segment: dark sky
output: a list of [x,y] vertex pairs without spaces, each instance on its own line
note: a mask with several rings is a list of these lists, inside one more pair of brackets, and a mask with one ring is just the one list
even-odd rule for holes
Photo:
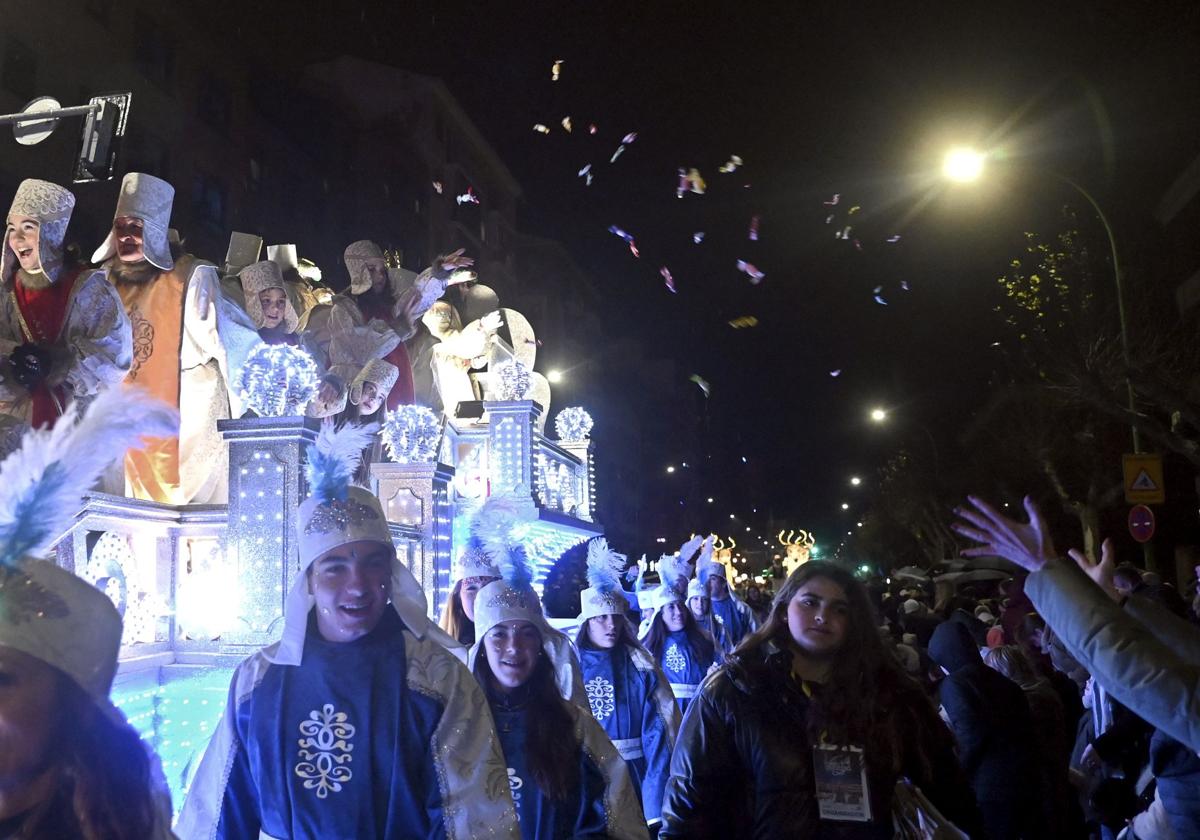
[[[725,441],[708,495],[733,495],[834,536],[850,472],[870,473],[900,436],[922,424],[947,438],[979,402],[992,362],[994,280],[1020,248],[1021,232],[1046,221],[1066,197],[1037,175],[998,177],[988,189],[950,194],[933,179],[944,146],[955,140],[1001,147],[1021,165],[1062,169],[1094,189],[1121,231],[1141,231],[1167,183],[1200,151],[1200,9],[1194,2],[922,3],[675,3],[671,2],[345,3],[329,16],[292,13],[295,3],[218,3],[208,6],[247,33],[269,31],[280,65],[309,63],[347,52],[443,78],[525,188],[521,227],[563,240],[604,291],[614,332],[638,335],[650,354],[671,356],[712,383],[712,426]],[[698,166],[710,186],[706,196],[674,197],[678,166]],[[893,407],[898,427],[872,430],[863,418],[872,403]],[[605,229],[614,223],[636,236],[640,260]],[[755,287],[734,266],[747,259],[767,274]],[[630,130],[639,136],[615,165],[607,159]],[[734,331],[726,322],[743,314],[758,317],[758,327]],[[674,273],[678,294],[667,292],[658,273],[664,264]],[[734,153],[745,167],[730,176],[716,171]],[[575,172],[590,161],[597,179],[588,189]],[[862,250],[833,236],[848,223]],[[759,242],[747,241],[753,215],[761,216]],[[549,80],[553,60],[564,59],[560,82]],[[568,136],[558,124],[568,114],[576,129]],[[532,132],[535,122],[553,127],[548,137]],[[679,458],[664,441],[663,465]],[[887,307],[872,300],[879,285]]]

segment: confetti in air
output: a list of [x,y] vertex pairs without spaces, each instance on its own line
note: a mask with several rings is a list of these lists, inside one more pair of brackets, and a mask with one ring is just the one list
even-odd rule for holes
[[760,271],[752,264],[742,260],[737,260],[737,266],[738,270],[748,275],[750,282],[754,285],[759,284],[765,276],[765,273]]
[[738,155],[732,155],[728,161],[718,169],[721,174],[728,174],[734,172],[739,167],[743,165],[743,161]]
[[637,247],[633,236],[617,226],[613,225],[609,229],[610,232],[624,240],[628,245],[632,253],[636,257],[641,257]]
[[551,80],[557,82],[560,78],[562,65],[564,64],[564,60],[554,60],[551,70]]
[[840,376],[843,370],[840,369],[830,370],[829,374],[831,377],[836,378]]
[[567,116],[562,119],[561,124],[567,133],[572,133],[572,122],[570,116]]
[[850,239],[850,231],[852,230],[852,226],[847,226],[840,231],[835,234],[835,238],[841,239],[849,241]]
[[893,244],[898,243],[901,239],[901,235],[896,235],[889,237],[886,241]]
[[742,316],[728,322],[729,325],[735,329],[750,328],[757,326],[759,320],[754,316]]
[[678,198],[682,198],[685,193],[690,192],[694,194],[701,195],[705,194],[706,190],[706,184],[698,169],[694,168],[686,169],[682,167],[678,169],[678,176],[679,180],[676,192]]
[[668,267],[664,266],[660,268],[660,275],[663,277],[666,288],[672,293],[676,293],[676,289],[673,277]]
[[760,215],[754,215],[751,220],[749,230],[748,238],[752,241],[758,241],[759,237],[759,229]]
[[834,218],[834,214],[829,214],[831,215],[828,215],[825,222],[827,225],[832,223],[832,222]]
[[862,208],[858,205],[853,205],[847,213],[848,216],[854,214]]
[[702,231],[698,231],[693,233],[692,237],[694,244],[699,244],[704,241],[705,233]]
[[549,134],[550,130],[548,126],[538,123],[533,126],[533,131],[543,134]]
[[911,290],[908,281],[904,280],[906,281],[901,281],[900,286],[901,290],[906,291],[906,292]]
[[593,181],[593,176],[591,172],[592,164],[589,163],[577,172],[579,178],[580,177],[585,178],[585,185],[590,186]]
[[474,194],[472,187],[468,187],[467,193],[456,196],[456,201],[458,205],[469,204],[481,204],[478,196]]
[[437,194],[443,194],[443,186],[442,182],[438,181],[433,181],[432,185]]
[[882,286],[878,286],[873,289],[873,294],[875,302],[880,305],[887,306],[888,302],[881,295],[883,288]]
[[629,132],[622,140],[620,144],[610,159],[610,163],[615,163],[628,146],[636,140],[637,136],[637,132]]
[[597,126],[594,124],[589,124],[588,134],[595,135],[597,132]]
[[696,384],[704,394],[707,399],[710,396],[711,390],[711,385],[705,380],[697,374],[694,374],[689,377],[689,381],[690,381]]
[[838,204],[840,200],[840,194],[833,194],[832,198],[823,203],[827,206],[834,206]]

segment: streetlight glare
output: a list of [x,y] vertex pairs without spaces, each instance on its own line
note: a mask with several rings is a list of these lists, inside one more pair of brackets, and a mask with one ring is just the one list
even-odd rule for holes
[[973,149],[965,147],[957,147],[947,152],[943,162],[943,173],[946,178],[956,182],[965,183],[977,180],[982,174],[984,162],[984,155]]
[[556,370],[550,370],[547,374],[547,381],[551,383],[560,383],[563,378],[563,374],[560,370],[554,369]]
[[871,410],[869,415],[871,420],[878,423],[884,422],[889,415],[885,409],[877,407]]
[[850,477],[850,484],[853,486],[860,486],[862,482],[861,478],[857,476]]
[[674,473],[675,471],[675,467],[673,466],[669,466],[665,469],[667,473]]
[[848,510],[850,506],[849,505],[848,503],[842,503],[841,505],[841,509],[844,510]]

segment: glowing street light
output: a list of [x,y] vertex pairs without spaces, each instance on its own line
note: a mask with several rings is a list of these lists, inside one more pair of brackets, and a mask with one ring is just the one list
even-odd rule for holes
[[968,183],[977,180],[982,174],[985,159],[985,155],[973,149],[966,147],[957,147],[948,151],[944,158],[943,165],[943,175],[950,180],[961,183]]
[[850,505],[847,503],[842,503],[841,505],[841,509],[845,511],[849,509]]
[[712,497],[708,497],[707,499],[707,503],[711,504],[714,502],[714,498]]
[[878,407],[871,409],[869,416],[873,422],[880,423],[885,422],[889,414],[885,409]]
[[862,479],[857,476],[852,476],[850,479],[850,484],[856,487],[862,485]]
[[666,472],[670,474],[675,472],[675,467],[673,466],[669,466],[666,468]]
[[563,379],[563,372],[554,368],[547,373],[547,381],[553,384],[560,383]]

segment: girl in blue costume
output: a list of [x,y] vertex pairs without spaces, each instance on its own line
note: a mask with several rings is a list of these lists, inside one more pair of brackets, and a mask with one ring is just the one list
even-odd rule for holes
[[476,628],[480,637],[471,653],[474,673],[485,689],[508,769],[508,776],[524,840],[559,840],[563,838],[647,838],[647,831],[624,762],[595,720],[583,709],[562,698],[546,643],[550,630],[532,586],[532,565],[522,547],[508,540],[490,547],[503,577],[480,590],[476,602]]
[[605,731],[624,760],[636,789],[640,791],[644,817],[651,827],[660,824],[661,801],[670,770],[671,754],[681,717],[666,678],[649,652],[636,641],[635,633],[626,615],[629,605],[619,579],[627,558],[610,550],[605,539],[597,537],[588,546],[588,588],[581,592],[581,627],[576,640],[592,714]]
[[686,711],[688,705],[697,692],[701,683],[713,665],[717,663],[718,651],[712,636],[700,627],[686,605],[687,582],[692,570],[691,560],[700,546],[699,538],[683,545],[678,555],[665,555],[660,559],[659,570],[663,583],[655,590],[653,597],[655,613],[642,643],[653,655],[670,681],[670,685],[682,712]]

